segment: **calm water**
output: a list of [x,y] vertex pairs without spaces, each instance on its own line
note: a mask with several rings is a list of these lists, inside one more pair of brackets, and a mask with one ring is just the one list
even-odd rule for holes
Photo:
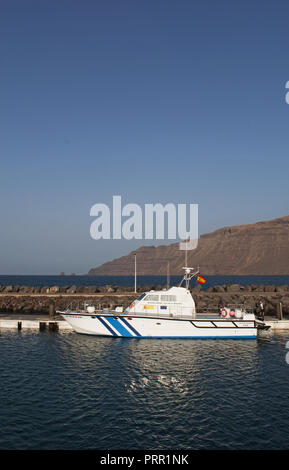
[[[67,285],[86,286],[94,285],[99,286],[109,285],[130,286],[134,286],[134,276],[82,276],[78,275],[74,276],[50,276],[52,275],[32,276],[0,275],[0,285],[18,285],[41,286],[55,286],[53,285],[63,286]],[[203,290],[215,285],[231,284],[250,285],[289,285],[289,275],[277,276],[205,276],[207,282],[202,287]],[[137,276],[137,282],[138,286],[163,285],[167,284],[167,276]],[[182,276],[170,276],[170,285],[177,285],[180,281]],[[193,287],[195,281],[193,281]]]
[[147,449],[285,449],[289,447],[289,366],[285,360],[286,352],[285,343],[289,338],[289,334],[273,335],[268,333],[260,340],[145,340],[88,337],[69,332],[63,333],[15,332],[2,330],[0,334],[0,449]]

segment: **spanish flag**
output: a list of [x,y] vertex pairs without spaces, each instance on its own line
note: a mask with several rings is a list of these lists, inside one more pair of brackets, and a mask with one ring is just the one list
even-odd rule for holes
[[199,274],[197,277],[197,282],[203,284],[207,281],[201,276]]

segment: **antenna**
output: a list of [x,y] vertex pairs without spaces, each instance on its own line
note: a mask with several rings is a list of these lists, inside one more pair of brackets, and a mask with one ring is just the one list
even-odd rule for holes
[[194,271],[194,268],[185,266],[185,267],[181,268],[185,270],[185,273],[182,280],[181,281],[179,287],[181,287],[183,283],[184,281],[186,289],[189,289],[189,285],[192,278],[196,276],[199,272],[199,269],[198,269]]
[[134,291],[136,294],[137,290],[137,270],[136,257],[136,253],[134,253],[134,265],[135,269],[134,280],[134,287],[135,291]]
[[185,244],[185,266],[187,266],[187,250],[188,236],[188,232],[187,234]]
[[168,260],[167,265],[167,289],[169,289],[170,283],[170,263]]

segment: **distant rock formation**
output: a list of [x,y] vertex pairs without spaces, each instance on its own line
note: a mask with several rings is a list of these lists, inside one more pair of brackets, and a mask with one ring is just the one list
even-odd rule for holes
[[[289,216],[269,221],[263,221],[252,224],[226,227],[207,234],[201,235],[196,249],[187,252],[189,266],[200,267],[201,274],[214,275],[289,275]],[[183,251],[179,251],[179,242],[170,245],[154,246],[144,246],[127,255],[106,263],[98,267],[90,269],[88,275],[134,275],[134,258],[133,253],[137,253],[137,271],[139,275],[166,275],[168,261],[170,265],[170,274],[180,274],[184,265],[185,256]]]

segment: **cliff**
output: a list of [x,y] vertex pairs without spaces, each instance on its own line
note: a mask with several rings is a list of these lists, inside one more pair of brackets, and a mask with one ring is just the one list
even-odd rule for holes
[[[188,251],[188,266],[199,267],[202,274],[213,275],[289,275],[289,216],[268,221],[263,221],[252,224],[225,227],[200,236],[198,247],[194,250]],[[139,275],[165,275],[167,271],[167,263],[170,262],[170,274],[180,274],[184,265],[185,252],[179,250],[179,242],[169,245],[142,247],[127,255],[106,263],[98,267],[90,269],[89,275],[132,275],[134,271],[134,258],[133,253],[137,253],[137,271]]]

